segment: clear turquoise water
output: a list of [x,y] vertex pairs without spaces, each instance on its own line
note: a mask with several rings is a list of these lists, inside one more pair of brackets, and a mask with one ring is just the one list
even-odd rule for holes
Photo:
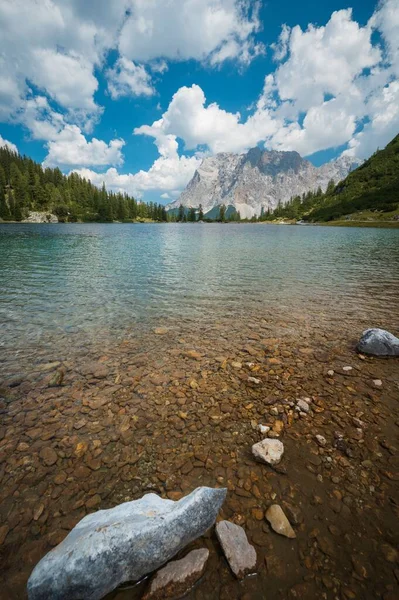
[[58,224],[54,225],[4,224],[0,226],[0,348],[8,352],[54,340],[59,334],[68,335],[72,346],[77,333],[93,340],[100,336],[122,333],[127,328],[143,327],[180,319],[195,324],[216,322],[220,319],[259,318],[264,312],[285,311],[289,314],[323,314],[340,321],[360,315],[365,319],[373,317],[373,324],[388,325],[398,321],[399,264],[399,230],[294,226],[197,224]]

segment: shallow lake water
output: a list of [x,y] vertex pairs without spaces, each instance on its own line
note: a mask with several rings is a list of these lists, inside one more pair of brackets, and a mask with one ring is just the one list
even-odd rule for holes
[[[387,600],[397,597],[394,564],[398,559],[397,503],[398,453],[394,446],[398,427],[399,359],[378,360],[356,354],[355,345],[365,327],[376,326],[399,332],[399,230],[231,224],[56,225],[0,224],[0,600],[26,600],[26,582],[38,560],[55,547],[86,514],[153,493],[175,501],[202,485],[229,489],[219,517],[243,526],[257,553],[256,575],[239,581],[232,575],[213,530],[182,551],[206,546],[211,554],[203,577],[186,597],[190,600],[336,599]],[[284,456],[277,468],[255,461],[250,447],[263,438],[258,424],[270,426],[267,436],[283,440]],[[274,503],[284,507],[297,536],[290,540],[274,532],[264,516]],[[140,600],[149,582],[144,580],[135,585],[129,583],[107,596],[111,600]],[[306,398],[310,412],[298,412],[298,400]],[[322,446],[316,440],[316,434],[325,437]]]
[[238,319],[267,312],[315,315],[322,313],[332,321],[364,315],[381,326],[397,318],[399,279],[399,230],[304,226],[193,224],[56,224],[0,224],[0,341],[4,357],[12,362],[13,352],[43,346],[56,352],[62,336],[68,336],[69,352],[81,340],[96,342],[170,320],[203,324],[227,318]]

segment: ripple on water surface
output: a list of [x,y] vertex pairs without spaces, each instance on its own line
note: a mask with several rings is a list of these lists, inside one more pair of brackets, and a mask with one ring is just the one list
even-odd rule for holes
[[322,314],[334,321],[370,316],[370,325],[396,325],[398,320],[399,258],[399,230],[311,227],[283,227],[263,225],[208,225],[176,224],[143,225],[61,224],[54,225],[0,224],[0,305],[1,345],[7,352],[38,344],[57,345],[57,336],[62,332],[71,335],[70,344],[71,350],[79,332],[88,340],[97,340],[101,335],[122,334],[128,328],[148,326],[170,319],[191,319],[195,322],[211,323],[227,316],[233,319],[261,318],[262,311],[285,310],[289,314]]

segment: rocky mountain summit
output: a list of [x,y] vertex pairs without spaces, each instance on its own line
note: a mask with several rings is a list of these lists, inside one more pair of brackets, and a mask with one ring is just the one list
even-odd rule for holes
[[201,203],[205,214],[218,205],[232,206],[244,218],[249,218],[269,209],[273,210],[280,202],[284,204],[292,197],[320,188],[325,191],[331,179],[336,183],[346,177],[348,173],[358,165],[351,157],[343,156],[318,168],[294,151],[267,151],[256,147],[243,154],[221,153],[204,159],[186,188],[178,199],[167,206],[167,210],[176,209],[181,204],[186,207],[198,207]]

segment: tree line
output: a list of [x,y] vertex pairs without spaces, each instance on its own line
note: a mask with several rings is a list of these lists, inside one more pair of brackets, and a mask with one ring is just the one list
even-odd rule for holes
[[7,221],[20,221],[26,218],[30,211],[48,212],[56,215],[59,221],[69,222],[84,221],[88,222],[93,221],[105,222],[150,219],[156,221],[167,221],[167,212],[162,204],[141,202],[124,193],[107,191],[103,183],[101,190],[86,179],[75,173],[65,175],[57,168],[44,168],[27,156],[22,156],[3,146],[0,150],[0,219]]

